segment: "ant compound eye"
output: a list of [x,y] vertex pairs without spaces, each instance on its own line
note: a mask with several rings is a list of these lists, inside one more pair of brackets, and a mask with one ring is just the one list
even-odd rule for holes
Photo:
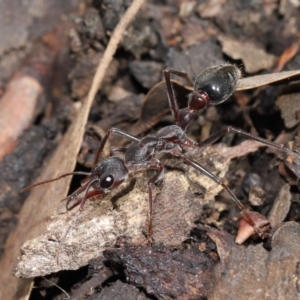
[[220,65],[208,68],[198,75],[195,81],[194,88],[196,90],[201,90],[207,93],[211,104],[216,105],[221,103],[228,99],[234,91],[241,76],[241,72],[236,66],[228,64],[223,64],[225,65]]
[[100,185],[101,189],[109,189],[114,183],[114,177],[111,175],[109,175],[107,176],[101,180]]

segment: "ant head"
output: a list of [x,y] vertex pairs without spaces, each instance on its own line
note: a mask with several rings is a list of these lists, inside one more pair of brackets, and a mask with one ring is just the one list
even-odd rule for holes
[[90,180],[93,184],[92,185],[94,189],[106,193],[110,190],[118,186],[127,179],[128,175],[128,170],[121,159],[117,157],[109,157],[96,164],[92,170],[92,174]]
[[209,104],[216,105],[221,103],[228,99],[234,91],[238,82],[241,77],[241,73],[239,69],[235,66],[230,64],[221,64],[223,65],[214,66],[206,69],[198,75],[195,81],[194,86],[194,93],[198,93],[202,92],[206,93],[209,99]]

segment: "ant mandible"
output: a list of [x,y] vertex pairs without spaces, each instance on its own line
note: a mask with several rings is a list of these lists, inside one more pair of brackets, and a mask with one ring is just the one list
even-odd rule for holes
[[[129,171],[138,168],[146,168],[156,170],[156,174],[148,182],[149,203],[148,220],[148,239],[150,240],[152,236],[153,204],[152,190],[155,184],[162,180],[164,172],[164,165],[157,157],[157,153],[169,153],[174,156],[180,158],[187,164],[204,174],[223,187],[237,206],[258,235],[262,238],[266,236],[265,231],[265,222],[261,223],[255,219],[255,215],[244,206],[233,193],[221,180],[195,161],[187,157],[184,153],[184,149],[197,147],[202,148],[213,143],[227,133],[233,132],[254,140],[273,148],[278,149],[289,154],[296,154],[282,145],[252,135],[241,130],[230,127],[220,130],[201,142],[197,142],[188,138],[185,132],[193,117],[209,105],[217,105],[228,99],[234,91],[241,76],[241,71],[235,66],[228,63],[208,68],[198,75],[194,83],[194,91],[188,95],[188,107],[184,109],[179,109],[170,77],[171,73],[184,78],[188,83],[193,84],[186,73],[167,68],[163,72],[167,88],[167,92],[170,108],[176,124],[164,127],[155,134],[139,138],[115,128],[111,128],[103,138],[99,145],[91,172],[76,172],[64,174],[56,178],[34,184],[23,189],[22,192],[42,184],[52,182],[71,175],[86,175],[90,177],[87,182],[66,198],[66,207],[68,211],[79,205],[79,211],[83,210],[86,200],[96,195],[105,194],[125,181],[128,177]],[[112,147],[110,151],[110,157],[98,162],[107,140],[111,134],[119,135],[133,142],[127,147]],[[70,202],[83,192],[83,196],[69,207]],[[124,153],[124,159],[112,155],[117,152]]]

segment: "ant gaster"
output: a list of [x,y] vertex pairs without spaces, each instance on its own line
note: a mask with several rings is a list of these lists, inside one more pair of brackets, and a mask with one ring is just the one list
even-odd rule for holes
[[[66,198],[67,201],[66,206],[68,211],[79,205],[80,212],[84,207],[86,200],[93,196],[107,193],[114,188],[118,186],[127,179],[129,171],[138,168],[146,168],[156,170],[156,174],[148,182],[149,203],[148,240],[152,235],[153,203],[152,190],[155,184],[162,180],[164,171],[164,166],[161,161],[157,158],[157,153],[169,153],[174,156],[180,158],[186,163],[207,176],[224,188],[238,207],[259,236],[265,237],[266,223],[261,223],[255,220],[255,214],[251,214],[237,198],[233,193],[221,180],[195,161],[185,156],[184,149],[197,147],[203,148],[216,141],[225,134],[229,132],[234,132],[262,143],[273,148],[278,149],[289,154],[295,154],[295,153],[279,144],[254,136],[248,133],[232,127],[228,127],[217,132],[201,142],[197,142],[188,138],[185,133],[188,125],[194,116],[209,105],[217,105],[228,99],[234,91],[241,76],[240,70],[236,66],[229,64],[224,64],[208,68],[198,75],[194,83],[194,91],[189,94],[188,99],[188,107],[184,109],[179,109],[170,77],[171,73],[184,78],[191,85],[191,81],[186,73],[167,68],[163,72],[166,84],[169,103],[170,108],[176,124],[162,128],[155,134],[146,136],[140,139],[116,128],[111,128],[106,134],[99,145],[94,162],[94,166],[90,173],[82,172],[76,172],[64,174],[56,178],[34,184],[23,189],[24,191],[38,185],[54,181],[70,175],[86,175],[90,176],[87,182],[73,193]],[[107,140],[112,133],[126,138],[133,142],[127,147],[112,147],[110,151],[110,157],[98,162]],[[83,192],[83,196],[70,206],[71,201]],[[116,152],[124,153],[124,159],[112,155]]]

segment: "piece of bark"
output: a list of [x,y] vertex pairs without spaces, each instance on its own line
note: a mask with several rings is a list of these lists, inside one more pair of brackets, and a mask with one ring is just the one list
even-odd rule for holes
[[[140,244],[146,242],[145,236],[148,210],[148,188],[147,183],[150,177],[144,172],[134,173],[135,180],[128,180],[117,189],[112,191],[100,200],[88,201],[80,214],[76,209],[65,214],[64,204],[61,204],[60,213],[54,216],[45,233],[36,239],[27,241],[22,247],[22,254],[14,273],[16,277],[31,277],[43,275],[65,269],[77,269],[81,266],[86,265],[90,259],[100,256],[103,250],[113,247],[118,237],[125,236],[130,238],[132,244]],[[177,159],[173,158],[163,162],[167,165],[177,169],[166,173],[163,182],[155,194],[154,201],[153,238],[156,243],[162,242],[167,246],[179,245],[186,238],[194,223],[201,215],[201,207],[213,200],[222,188],[209,178],[193,168],[189,168]],[[190,156],[219,177],[224,177],[228,169],[231,159],[255,151],[261,144],[251,141],[247,141],[238,146],[230,148],[220,144],[213,147],[208,147],[203,153],[200,148],[191,151]],[[46,187],[39,187],[40,192],[44,191]]]
[[[129,285],[118,280],[118,281],[107,287],[103,288],[100,295],[97,295],[97,298],[93,298],[93,299],[102,300],[121,299],[142,300],[146,300],[150,298],[146,297],[144,293],[135,287],[131,285]],[[91,298],[86,298],[89,299]]]
[[[80,214],[77,209],[54,216],[44,235],[36,239],[26,242],[22,248],[21,259],[15,272],[17,277],[32,277],[47,274],[65,269],[77,269],[81,266],[86,265],[90,259],[100,256],[104,250],[114,245],[118,237],[125,236],[129,238],[133,244],[142,244],[147,242],[143,233],[147,232],[148,198],[148,190],[147,183],[150,177],[144,172],[133,175],[135,179],[129,180],[116,190],[112,191],[100,200],[88,201]],[[201,214],[202,201],[197,198],[190,192],[191,184],[185,174],[178,171],[172,171],[165,174],[164,180],[154,201],[153,237],[156,243],[163,242],[167,245],[174,245],[179,244],[186,238],[193,223]],[[205,176],[190,170],[189,176],[194,182],[194,192],[200,193],[207,188],[210,198],[205,198],[205,202],[211,201],[221,189]],[[229,162],[223,166],[221,178],[229,166]],[[195,186],[195,179],[198,183],[199,187]],[[63,203],[61,210],[65,210]]]
[[[97,287],[101,287],[104,282],[105,281],[109,279],[113,274],[113,273],[110,269],[106,268],[102,268],[102,269],[89,275],[89,279],[83,282],[78,288],[72,289],[72,294],[69,296],[71,296],[73,300],[78,300],[85,299],[89,296],[93,295],[96,291]],[[102,266],[102,261],[101,264]]]
[[300,257],[299,251],[300,241],[300,225],[295,222],[288,222],[278,229],[273,236],[272,241],[272,249],[270,252],[265,249],[262,244],[250,245],[246,248],[235,245],[231,237],[227,233],[218,231],[214,229],[209,230],[209,235],[217,245],[218,253],[220,257],[220,264],[214,269],[215,283],[210,295],[208,295],[208,299],[222,299],[225,294],[227,299],[299,299],[299,291],[297,283],[299,276],[296,272]]
[[189,249],[172,251],[162,246],[151,247],[131,246],[126,246],[120,249],[107,250],[104,254],[106,258],[120,264],[124,267],[126,277],[128,282],[133,284],[138,287],[142,288],[150,295],[160,299],[180,299],[184,300],[195,299],[201,299],[205,297],[212,286],[212,270],[215,264],[210,256],[199,249],[198,245],[194,245]]

